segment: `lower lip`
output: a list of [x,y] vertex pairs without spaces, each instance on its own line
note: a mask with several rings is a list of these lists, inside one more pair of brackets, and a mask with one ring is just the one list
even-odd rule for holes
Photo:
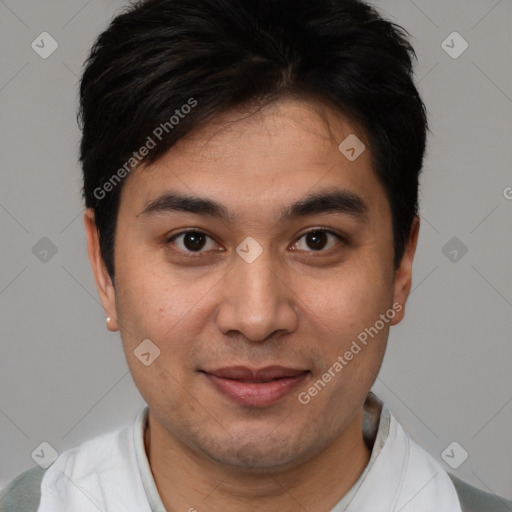
[[206,376],[215,387],[224,394],[240,405],[246,406],[259,407],[267,406],[277,402],[288,394],[306,378],[309,372],[307,371],[292,377],[286,377],[262,383],[246,382],[237,380],[218,377],[214,375],[205,373]]

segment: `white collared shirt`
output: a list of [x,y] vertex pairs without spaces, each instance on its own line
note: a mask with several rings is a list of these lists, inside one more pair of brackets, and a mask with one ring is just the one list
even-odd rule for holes
[[[77,447],[63,452],[46,472],[41,483],[41,499],[38,512],[166,512],[153,478],[144,446],[144,434],[149,411],[147,405],[139,414],[134,424],[90,440]],[[382,408],[378,422],[378,428],[369,462],[358,480],[331,512],[461,512],[460,506],[456,491],[448,475],[438,463],[409,437],[384,404],[380,404]],[[369,399],[375,401],[375,395],[370,394]]]

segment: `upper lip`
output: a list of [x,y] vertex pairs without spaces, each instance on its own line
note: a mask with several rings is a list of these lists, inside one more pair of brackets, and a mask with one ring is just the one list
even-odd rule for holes
[[220,378],[249,381],[254,380],[269,380],[288,377],[293,377],[308,371],[304,369],[291,368],[280,366],[270,366],[259,369],[253,369],[241,366],[234,366],[232,367],[227,367],[205,371],[205,373],[213,375]]

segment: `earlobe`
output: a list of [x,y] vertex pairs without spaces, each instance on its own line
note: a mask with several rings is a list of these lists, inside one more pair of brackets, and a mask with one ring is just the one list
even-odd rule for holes
[[106,326],[109,331],[114,332],[118,330],[119,326],[118,327],[114,285],[105,265],[101,254],[99,238],[99,233],[95,221],[94,209],[88,207],[84,214],[84,222],[87,239],[87,247],[89,259],[100,299],[107,315]]
[[109,316],[107,316],[105,321],[106,327],[109,331],[114,332],[118,330],[118,325],[116,320]]
[[400,304],[401,307],[393,319],[390,325],[396,325],[403,319],[405,312],[405,305],[411,289],[412,279],[412,270],[414,257],[417,245],[420,225],[419,217],[415,216],[412,223],[408,242],[398,268],[395,272],[394,290],[393,303]]

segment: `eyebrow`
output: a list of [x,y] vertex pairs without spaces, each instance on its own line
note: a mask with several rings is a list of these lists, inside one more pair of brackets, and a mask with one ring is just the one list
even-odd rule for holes
[[185,212],[205,216],[213,217],[229,221],[233,220],[234,216],[226,207],[215,201],[201,197],[184,195],[179,193],[166,192],[149,202],[137,216],[141,216],[146,217],[161,214],[176,212]]
[[[314,214],[333,213],[341,214],[361,219],[367,216],[369,208],[365,201],[359,196],[351,192],[343,190],[329,190],[311,194],[281,209],[281,221],[289,220]],[[227,209],[224,205],[210,199],[173,192],[165,192],[145,205],[141,212],[136,217],[146,217],[175,212],[183,212],[220,219],[229,222],[234,222],[235,214]]]
[[300,200],[290,205],[282,210],[282,220],[288,220],[313,214],[334,213],[347,215],[356,218],[362,218],[367,216],[369,208],[365,201],[359,196],[351,192],[342,190],[334,191],[323,191],[311,194]]

